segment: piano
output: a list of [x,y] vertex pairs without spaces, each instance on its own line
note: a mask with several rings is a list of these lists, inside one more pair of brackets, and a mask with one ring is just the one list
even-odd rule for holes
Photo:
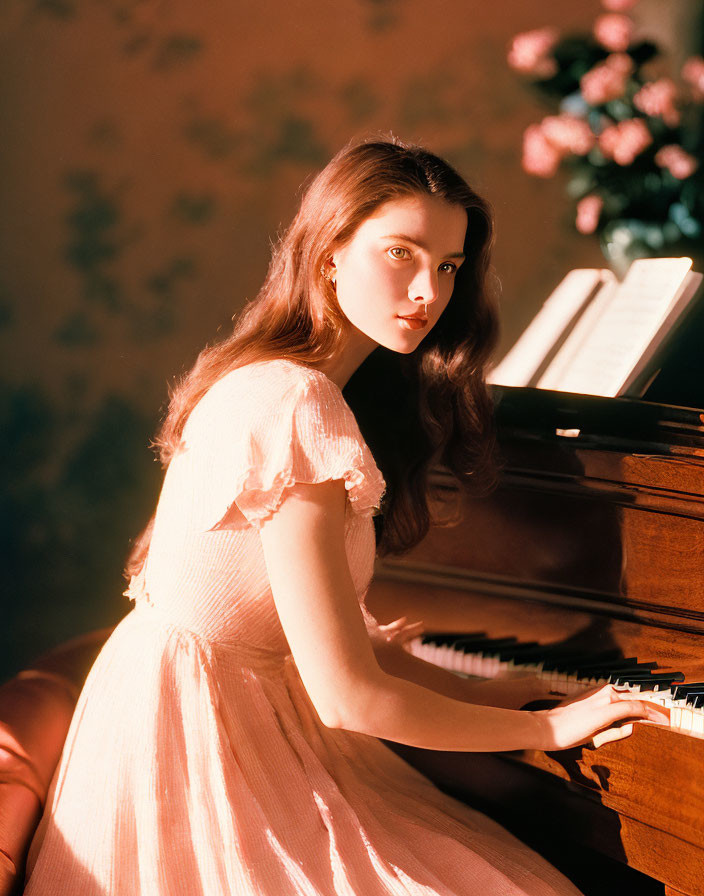
[[531,389],[494,386],[501,473],[498,488],[486,498],[472,498],[460,492],[451,474],[437,467],[431,479],[438,496],[461,502],[464,522],[454,527],[433,526],[424,540],[408,554],[379,560],[366,603],[382,623],[402,615],[424,620],[426,635],[407,646],[414,652],[439,665],[489,677],[508,667],[544,668],[578,683],[609,676],[609,664],[649,691],[671,689],[686,682],[693,688],[679,692],[671,728],[636,724],[633,735],[616,743],[549,753],[533,751],[488,754],[435,752],[388,744],[450,794],[490,814],[560,868],[587,894],[629,893],[704,896],[704,740],[699,686],[704,674],[704,411],[650,400],[596,397]]

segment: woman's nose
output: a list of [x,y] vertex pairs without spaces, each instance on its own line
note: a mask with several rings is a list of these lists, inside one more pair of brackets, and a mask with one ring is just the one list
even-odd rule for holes
[[427,270],[425,271],[419,271],[413,280],[409,288],[409,298],[416,302],[427,304],[434,302],[439,297],[439,285],[437,272]]

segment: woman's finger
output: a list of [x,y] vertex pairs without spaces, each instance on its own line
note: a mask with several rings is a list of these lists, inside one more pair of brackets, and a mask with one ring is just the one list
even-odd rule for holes
[[385,644],[397,649],[409,650],[408,643],[424,634],[425,628],[423,620],[408,624],[405,616],[390,623],[382,625],[378,625],[378,630],[377,637],[381,639]]
[[596,749],[606,743],[615,741],[630,736],[633,732],[633,723],[628,723],[621,726],[612,728],[599,732],[592,737],[592,744]]
[[629,703],[637,703],[644,707],[646,711],[646,716],[642,717],[642,721],[649,721],[658,724],[665,724],[669,725],[670,719],[670,709],[660,704],[645,700],[638,700],[635,696],[636,692],[630,690],[626,691],[620,691],[616,690],[612,697],[613,705],[624,702]]
[[624,698],[616,700],[605,709],[604,716],[605,724],[610,726],[622,719],[630,718],[637,719],[648,719],[664,723],[669,722],[669,713],[664,708],[649,702],[631,698],[629,699]]
[[568,698],[563,701],[563,705],[568,705],[589,700],[593,702],[606,704],[611,702],[612,694],[612,685],[601,685],[599,686],[589,687],[575,695]]

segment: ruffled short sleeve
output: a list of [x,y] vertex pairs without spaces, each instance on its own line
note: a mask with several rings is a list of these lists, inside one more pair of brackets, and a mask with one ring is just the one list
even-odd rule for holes
[[285,496],[285,490],[295,483],[313,483],[343,478],[351,508],[358,514],[372,514],[378,511],[386,484],[338,386],[320,372],[296,363],[281,360],[255,363],[234,371],[213,386],[192,414],[184,431],[184,440],[192,462],[200,466],[199,506],[195,510],[202,530],[224,527],[223,519],[234,504],[250,525],[257,528],[278,509]]

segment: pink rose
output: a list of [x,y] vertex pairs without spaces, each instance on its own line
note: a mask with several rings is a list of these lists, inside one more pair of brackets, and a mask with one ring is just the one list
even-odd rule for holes
[[633,22],[629,17],[616,13],[606,13],[597,18],[594,25],[594,35],[598,42],[608,50],[619,53],[627,50],[631,42],[633,31]]
[[605,157],[613,159],[617,164],[624,166],[630,165],[638,155],[652,143],[652,136],[645,123],[642,119],[629,119],[608,127],[603,130],[598,139],[600,149]]
[[603,207],[603,200],[600,196],[592,194],[581,199],[577,205],[576,227],[579,232],[583,234],[591,234],[596,230],[601,212]]
[[602,0],[602,5],[608,10],[612,12],[625,12],[631,9],[638,0]]
[[578,117],[566,114],[554,116],[549,116],[542,120],[541,127],[543,134],[552,145],[562,154],[571,153],[582,156],[586,154],[595,146],[596,138],[586,121]]
[[626,53],[613,53],[608,56],[604,62],[607,66],[621,74],[625,75],[629,75],[635,70],[635,64],[631,56]]
[[598,64],[583,75],[580,81],[580,86],[583,97],[590,105],[601,105],[623,95],[629,77],[634,67],[633,60],[626,54],[611,54],[603,62]]
[[681,73],[683,80],[692,87],[695,99],[700,100],[704,99],[704,58],[700,56],[689,57],[682,69]]
[[675,101],[677,97],[677,85],[669,78],[661,78],[656,81],[645,84],[635,95],[633,99],[634,104],[639,110],[652,117],[661,117],[666,124],[672,127],[676,126],[680,120],[680,114],[675,105]]
[[523,149],[522,166],[527,173],[537,176],[547,178],[553,176],[556,172],[562,157],[562,155],[545,136],[540,125],[534,124],[528,127],[524,133],[523,140]]
[[557,30],[551,27],[545,27],[516,35],[513,40],[508,55],[508,63],[516,70],[526,74],[546,79],[557,72],[557,62],[549,55],[559,36]]
[[672,176],[680,180],[683,180],[691,176],[698,168],[698,162],[696,158],[682,149],[679,145],[671,144],[662,147],[655,155],[655,161],[657,165],[668,170]]

